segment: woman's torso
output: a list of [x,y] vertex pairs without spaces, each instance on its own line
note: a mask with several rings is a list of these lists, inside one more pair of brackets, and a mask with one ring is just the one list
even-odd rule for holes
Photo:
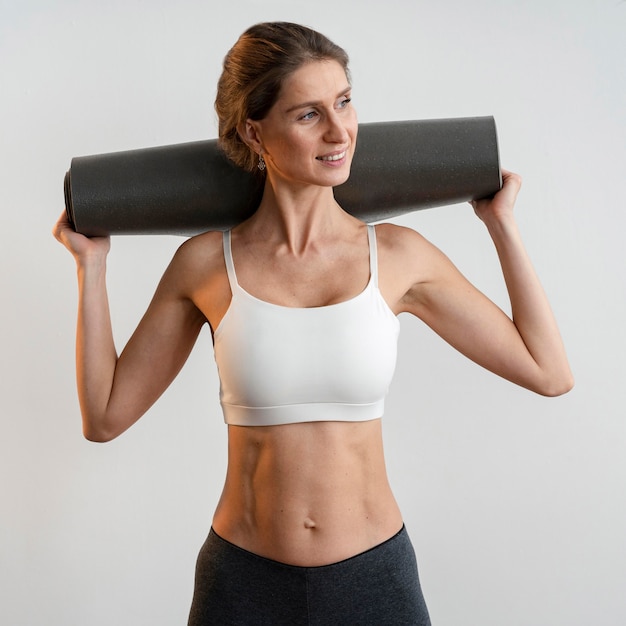
[[[325,421],[322,414],[317,421],[264,426],[229,425],[229,463],[224,489],[213,520],[214,529],[222,537],[243,548],[272,559],[297,565],[321,565],[338,561],[369,549],[393,535],[402,525],[401,515],[388,483],[384,459],[380,416],[364,421]],[[333,261],[337,271],[331,275],[323,262],[319,262],[319,275],[315,277],[315,263],[304,260],[301,269],[297,264],[286,272],[297,276],[293,287],[284,279],[276,289],[266,277],[280,275],[281,269],[273,266],[269,273],[252,246],[234,240],[234,257],[240,281],[245,286],[255,284],[254,297],[288,307],[333,305],[354,299],[370,285],[369,253],[364,225],[352,245],[345,246],[345,256]],[[231,306],[231,290],[224,262],[218,276],[198,291],[194,299],[207,316],[212,328],[217,330]],[[299,271],[311,274],[310,279],[297,278]],[[305,292],[297,293],[297,287],[304,282]],[[275,265],[275,259],[266,264]]]

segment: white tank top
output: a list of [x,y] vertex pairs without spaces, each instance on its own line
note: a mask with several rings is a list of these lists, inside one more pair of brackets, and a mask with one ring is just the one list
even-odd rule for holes
[[230,230],[223,233],[224,254],[232,295],[230,306],[214,333],[214,351],[220,379],[220,397],[225,423],[244,426],[269,425],[321,421],[364,421],[382,417],[384,402],[395,368],[399,322],[378,290],[377,253],[375,227],[370,225],[368,231],[370,258],[370,279],[365,289],[358,295],[346,301],[326,306],[306,308],[289,307],[273,304],[254,297],[238,285],[232,257]]

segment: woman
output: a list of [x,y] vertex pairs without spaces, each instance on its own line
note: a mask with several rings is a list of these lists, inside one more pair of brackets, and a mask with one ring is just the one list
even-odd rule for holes
[[211,327],[221,384],[220,398],[229,435],[228,473],[210,533],[198,559],[190,624],[430,624],[420,588],[414,554],[387,479],[381,439],[382,403],[394,369],[399,312],[413,313],[469,358],[501,376],[541,394],[558,395],[572,388],[572,377],[555,320],[521,242],[512,211],[521,178],[505,171],[503,188],[494,198],[473,203],[474,211],[485,224],[497,249],[511,300],[512,320],[470,284],[443,254],[413,230],[389,224],[368,226],[344,212],[334,199],[333,187],[347,180],[357,138],[357,117],[352,105],[347,53],[318,33],[291,23],[258,24],[244,33],[226,57],[216,99],[221,147],[235,163],[266,177],[263,197],[256,213],[229,233],[209,232],[187,240],[175,254],[142,321],[119,357],[114,347],[105,285],[105,262],[110,242],[104,238],[88,239],[74,232],[63,216],[55,226],[55,235],[77,259],[80,297],[77,342],[78,387],[85,437],[105,442],[124,432],[152,405],[181,369],[204,323]]

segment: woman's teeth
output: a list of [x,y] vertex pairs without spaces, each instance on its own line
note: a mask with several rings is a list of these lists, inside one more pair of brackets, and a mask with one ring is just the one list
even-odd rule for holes
[[342,153],[330,156],[326,156],[318,157],[319,160],[326,161],[336,161],[341,159],[345,157],[346,153],[345,151]]

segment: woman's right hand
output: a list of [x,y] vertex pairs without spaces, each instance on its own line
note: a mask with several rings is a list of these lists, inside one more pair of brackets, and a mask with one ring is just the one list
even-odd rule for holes
[[67,248],[74,257],[78,264],[89,259],[105,258],[110,250],[110,239],[108,236],[98,237],[87,237],[76,232],[69,220],[65,211],[63,211],[52,230],[54,237]]

